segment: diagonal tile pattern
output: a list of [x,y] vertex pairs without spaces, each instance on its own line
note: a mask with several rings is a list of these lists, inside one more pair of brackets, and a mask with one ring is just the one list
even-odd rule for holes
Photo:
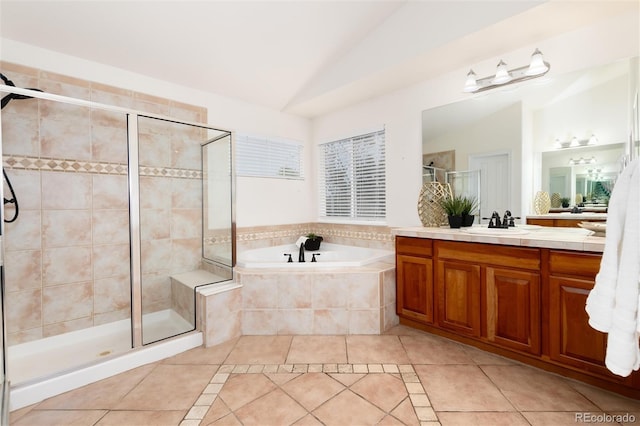
[[33,426],[63,424],[92,425],[174,425],[185,426],[208,425],[430,425],[575,425],[578,413],[593,415],[628,414],[640,422],[640,402],[558,376],[436,336],[399,326],[382,336],[247,336],[210,348],[200,348],[115,376],[11,413],[11,424]]

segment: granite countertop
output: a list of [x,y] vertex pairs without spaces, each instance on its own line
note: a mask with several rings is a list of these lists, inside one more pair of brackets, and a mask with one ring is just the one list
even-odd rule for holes
[[527,215],[526,218],[537,219],[567,219],[588,221],[591,220],[606,220],[607,216],[607,213],[597,213],[589,212],[577,213],[563,212],[561,213],[552,213],[537,215]]
[[439,228],[417,227],[398,228],[392,229],[392,235],[454,241],[508,245],[526,247],[559,249],[594,252],[604,252],[605,238],[593,236],[593,232],[582,228],[547,227],[518,224],[515,228],[503,229],[488,229],[486,225],[478,225],[468,228],[453,229],[446,227]]

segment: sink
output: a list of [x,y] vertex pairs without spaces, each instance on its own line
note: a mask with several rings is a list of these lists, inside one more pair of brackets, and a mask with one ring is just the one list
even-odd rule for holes
[[494,235],[498,236],[511,235],[522,235],[530,233],[528,230],[517,228],[519,227],[511,228],[499,228],[477,227],[469,227],[471,228],[461,229],[461,232],[472,234],[481,235]]

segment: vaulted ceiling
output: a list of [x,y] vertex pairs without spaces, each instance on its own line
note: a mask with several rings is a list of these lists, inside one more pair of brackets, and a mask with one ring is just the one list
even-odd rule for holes
[[568,2],[564,1],[332,1],[325,0],[294,1],[14,1],[0,0],[0,37],[9,39],[175,83],[308,117],[316,116],[506,52],[636,7],[633,1]]

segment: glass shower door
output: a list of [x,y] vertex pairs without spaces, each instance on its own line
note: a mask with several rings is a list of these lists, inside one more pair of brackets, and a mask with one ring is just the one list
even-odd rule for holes
[[[201,145],[227,132],[223,132],[192,124],[181,123],[138,115],[137,126],[138,131],[140,224],[141,314],[142,343],[146,344],[194,330],[196,325],[195,287],[201,283],[197,278],[207,274],[203,269],[203,178]],[[191,280],[190,273],[197,279]],[[225,203],[228,210],[231,203]],[[229,188],[224,193],[231,194]]]

